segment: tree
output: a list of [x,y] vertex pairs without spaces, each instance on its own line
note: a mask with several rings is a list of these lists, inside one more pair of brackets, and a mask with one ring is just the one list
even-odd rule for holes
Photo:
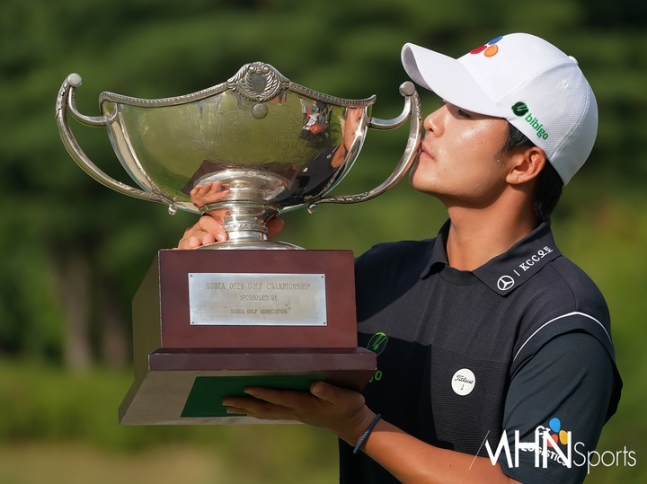
[[[568,52],[574,52],[596,91],[602,114],[599,141],[585,175],[634,186],[646,175],[647,163],[639,163],[642,132],[641,117],[647,102],[643,84],[645,68],[645,15],[643,6],[627,0],[610,14],[602,1],[575,0],[522,3],[465,1],[375,0],[367,9],[364,2],[344,2],[333,5],[287,0],[226,1],[186,0],[180,5],[143,0],[104,2],[61,0],[57,2],[6,0],[0,6],[0,86],[2,115],[0,119],[0,202],[5,211],[0,219],[0,269],[5,276],[0,283],[0,353],[32,352],[81,368],[96,360],[123,362],[128,338],[129,302],[157,248],[174,246],[183,229],[195,219],[187,214],[168,217],[163,207],[120,196],[95,183],[72,163],[59,140],[52,114],[57,90],[69,72],[78,72],[85,78],[77,97],[80,111],[95,116],[98,92],[106,90],[142,98],[159,98],[189,93],[226,80],[245,63],[260,60],[272,64],[293,81],[322,92],[348,98],[378,97],[373,114],[384,119],[397,115],[402,107],[397,88],[406,78],[399,62],[400,47],[410,40],[457,56],[503,32],[526,31],[547,37]],[[378,238],[432,236],[411,207],[420,202],[411,191],[398,191],[399,195],[360,206],[322,209],[315,217],[302,213],[291,214],[284,238],[309,247],[348,246],[362,251]],[[355,168],[338,189],[339,194],[374,188],[389,172],[403,149],[402,134],[370,135]],[[117,179],[130,182],[111,151],[104,131],[73,126],[82,146],[95,162]],[[423,102],[429,111],[433,97],[423,93]],[[386,215],[375,220],[377,210]]]

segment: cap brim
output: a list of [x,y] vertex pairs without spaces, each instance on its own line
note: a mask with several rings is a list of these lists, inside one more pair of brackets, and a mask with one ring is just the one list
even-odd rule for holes
[[450,57],[407,42],[403,47],[401,54],[401,58],[404,69],[413,81],[423,87],[432,91],[448,102],[469,111],[486,115],[500,117],[505,117],[505,113],[490,100],[486,93],[482,90],[464,65],[458,60]]

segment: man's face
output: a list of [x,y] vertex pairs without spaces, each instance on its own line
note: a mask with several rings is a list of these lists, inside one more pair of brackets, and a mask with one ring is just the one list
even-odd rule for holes
[[410,173],[411,185],[418,190],[435,196],[448,206],[486,207],[496,200],[506,185],[505,179],[508,169],[507,159],[500,151],[506,141],[507,129],[507,120],[478,114],[463,110],[448,102],[425,118],[424,126],[426,130],[419,155]]

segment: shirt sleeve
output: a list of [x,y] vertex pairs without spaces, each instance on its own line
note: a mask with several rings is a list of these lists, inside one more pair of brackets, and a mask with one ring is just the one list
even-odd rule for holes
[[[581,483],[589,471],[587,455],[596,447],[606,416],[613,389],[615,376],[613,363],[603,345],[593,336],[584,332],[573,332],[557,336],[548,342],[518,370],[511,381],[505,404],[503,423],[504,434],[501,443],[507,438],[508,448],[502,447],[498,459],[506,475],[525,484],[544,483]],[[538,452],[534,448],[538,443]]]

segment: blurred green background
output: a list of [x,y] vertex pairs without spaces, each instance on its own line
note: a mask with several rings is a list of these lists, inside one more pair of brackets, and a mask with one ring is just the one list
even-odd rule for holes
[[[398,60],[404,42],[414,42],[458,56],[500,34],[523,30],[544,37],[577,57],[598,98],[601,119],[598,142],[588,163],[569,185],[553,219],[558,243],[564,253],[584,268],[600,286],[610,305],[618,365],[626,383],[620,408],[604,430],[598,451],[607,452],[605,463],[592,468],[588,483],[647,483],[647,418],[644,412],[647,395],[647,356],[641,345],[647,333],[642,325],[647,311],[647,215],[645,138],[647,105],[647,5],[640,0],[545,0],[538,2],[491,0],[388,0],[329,2],[282,0],[112,0],[3,0],[0,4],[0,374],[0,484],[57,483],[332,483],[337,481],[336,440],[328,434],[301,426],[122,427],[117,424],[117,408],[131,382],[130,301],[157,249],[173,247],[196,216],[184,213],[169,217],[166,207],[121,196],[94,182],[79,169],[64,150],[54,123],[54,105],[59,87],[69,73],[78,72],[85,80],[76,97],[81,113],[98,116],[97,96],[104,90],[141,98],[162,98],[190,93],[227,80],[244,64],[259,60],[272,64],[295,83],[346,99],[379,96],[372,115],[386,119],[398,115],[403,104],[397,86],[407,78]],[[376,200],[353,206],[323,205],[314,216],[300,211],[285,215],[286,227],[279,238],[309,248],[350,248],[358,254],[380,241],[432,237],[444,219],[442,206],[403,183]],[[402,153],[408,130],[403,128],[392,133],[370,132],[356,167],[334,193],[347,194],[371,189],[387,177]],[[129,182],[111,150],[105,131],[72,124],[82,147],[103,170],[122,181]],[[438,99],[423,93],[425,113],[438,106]],[[637,465],[622,462],[622,450],[633,451]]]

